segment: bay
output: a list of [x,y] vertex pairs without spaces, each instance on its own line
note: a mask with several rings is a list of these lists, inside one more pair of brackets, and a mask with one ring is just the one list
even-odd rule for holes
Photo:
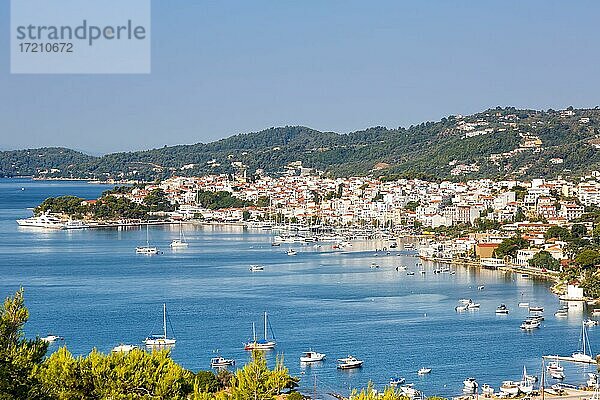
[[[370,379],[380,389],[394,376],[403,376],[427,395],[453,396],[460,393],[463,379],[472,376],[497,388],[503,379],[519,380],[525,365],[530,374],[540,374],[542,353],[568,355],[577,349],[582,319],[589,317],[583,308],[571,308],[568,318],[558,319],[552,315],[559,306],[558,298],[549,292],[549,283],[494,271],[458,268],[455,275],[431,273],[436,266],[426,262],[427,275],[408,276],[395,268],[403,264],[415,272],[418,259],[406,252],[375,253],[384,243],[362,242],[345,251],[335,251],[329,246],[293,246],[299,253],[294,258],[284,254],[288,246],[270,247],[271,233],[231,226],[185,225],[185,235],[191,247],[173,252],[167,244],[180,233],[177,226],[150,227],[150,241],[165,253],[154,257],[135,255],[135,247],[146,242],[146,230],[138,228],[67,231],[50,231],[19,228],[14,220],[32,215],[29,209],[50,196],[70,194],[94,199],[111,186],[68,181],[34,181],[26,179],[0,179],[0,295],[4,298],[24,286],[31,319],[25,327],[28,338],[52,333],[64,336],[66,341],[50,346],[50,352],[64,344],[75,354],[86,354],[94,347],[106,352],[121,342],[139,344],[150,332],[161,332],[162,302],[166,303],[177,342],[171,353],[174,360],[195,371],[209,368],[209,359],[217,352],[242,364],[249,359],[242,343],[250,338],[252,321],[262,335],[262,313],[267,310],[278,342],[276,351],[267,353],[272,366],[276,354],[283,354],[291,373],[301,377],[301,387],[312,394],[315,378],[319,392],[338,392],[346,395],[350,388],[366,386]],[[521,300],[545,307],[546,319],[539,330],[527,334],[518,329],[528,310],[516,306]],[[299,366],[300,353],[310,348],[327,354],[327,361],[307,368]],[[361,370],[340,371],[335,368],[335,359],[352,354],[365,361]],[[567,383],[581,383],[596,368],[566,365]],[[453,310],[460,298],[471,298],[482,305],[479,311],[458,314]],[[496,316],[493,310],[503,302],[511,309],[508,316]],[[588,330],[593,351],[597,347],[598,326]],[[432,367],[432,374],[420,378],[415,372],[422,367]],[[249,272],[250,264],[263,264],[265,271]],[[381,268],[369,268],[373,261]]]

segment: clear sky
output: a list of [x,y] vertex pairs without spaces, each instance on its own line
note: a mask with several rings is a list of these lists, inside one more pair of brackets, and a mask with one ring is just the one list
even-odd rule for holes
[[9,70],[9,1],[0,1],[0,149],[10,149],[58,145],[86,151],[94,154],[210,141],[232,135],[280,125],[304,125],[321,130],[348,132],[376,125],[398,127],[455,114],[468,114],[499,105],[533,108],[593,107],[600,104],[600,1],[503,0],[493,1],[424,1],[282,0],[258,1],[153,0],[152,14],[152,73],[148,75],[10,75]]

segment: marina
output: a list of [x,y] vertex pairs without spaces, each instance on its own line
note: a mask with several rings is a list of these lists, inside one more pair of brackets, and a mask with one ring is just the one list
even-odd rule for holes
[[[551,292],[549,283],[515,274],[456,266],[453,274],[441,272],[444,266],[415,258],[416,249],[385,251],[374,251],[389,246],[390,240],[354,240],[340,248],[333,242],[294,244],[297,256],[286,256],[287,247],[272,247],[272,232],[233,225],[158,225],[149,227],[150,244],[164,250],[159,257],[141,257],[131,250],[146,240],[146,226],[111,230],[23,230],[13,221],[28,215],[27,209],[47,196],[69,193],[91,198],[107,187],[73,182],[56,183],[0,180],[0,199],[4,207],[0,215],[1,293],[5,296],[23,284],[32,318],[25,328],[29,338],[53,332],[65,338],[50,345],[50,352],[65,344],[76,355],[89,353],[94,346],[106,353],[123,343],[143,347],[142,338],[163,328],[165,302],[174,330],[168,325],[167,339],[177,338],[171,354],[175,361],[192,370],[207,369],[216,347],[239,367],[250,357],[243,347],[251,336],[251,325],[254,321],[262,338],[265,310],[277,335],[277,348],[266,353],[269,364],[274,365],[276,354],[286,354],[286,365],[292,374],[301,377],[300,386],[310,393],[315,375],[322,390],[347,397],[351,388],[365,387],[370,379],[379,390],[390,383],[390,376],[404,377],[404,391],[451,397],[461,394],[467,376],[498,391],[503,381],[521,382],[524,365],[529,375],[541,376],[541,356],[559,354],[566,384],[582,385],[596,366],[592,363],[568,362],[569,355],[578,352],[583,320],[595,318],[583,303],[564,309],[566,316],[559,319],[552,314],[564,304]],[[547,314],[539,329],[523,333],[518,326],[529,317],[529,306],[544,308]],[[363,361],[362,368],[337,369],[336,360],[350,354]],[[316,363],[299,363],[299,359],[310,347],[329,357]],[[480,306],[459,314],[453,310],[460,298]],[[171,250],[169,242],[184,235],[188,248]],[[586,329],[593,349],[598,337],[597,326]],[[503,303],[511,313],[497,316],[496,310]],[[431,368],[430,374],[417,375],[418,369]],[[265,267],[255,274],[248,270],[250,266]],[[425,272],[407,276],[406,271]]]

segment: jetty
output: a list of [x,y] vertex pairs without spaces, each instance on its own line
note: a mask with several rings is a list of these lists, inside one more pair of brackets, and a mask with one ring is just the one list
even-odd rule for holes
[[541,357],[546,360],[561,361],[577,363],[582,364],[592,364],[596,365],[597,364],[597,360],[596,359],[588,360],[582,360],[567,356],[550,355],[546,355]]

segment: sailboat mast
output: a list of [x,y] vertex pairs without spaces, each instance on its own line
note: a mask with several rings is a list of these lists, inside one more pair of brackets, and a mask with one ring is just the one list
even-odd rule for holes
[[163,303],[163,327],[164,337],[166,340],[167,336],[167,332],[166,315],[166,303]]
[[256,335],[255,324],[253,321],[252,325],[253,335],[253,341],[256,342]]
[[265,312],[264,315],[264,338],[266,342],[267,340],[267,312]]

